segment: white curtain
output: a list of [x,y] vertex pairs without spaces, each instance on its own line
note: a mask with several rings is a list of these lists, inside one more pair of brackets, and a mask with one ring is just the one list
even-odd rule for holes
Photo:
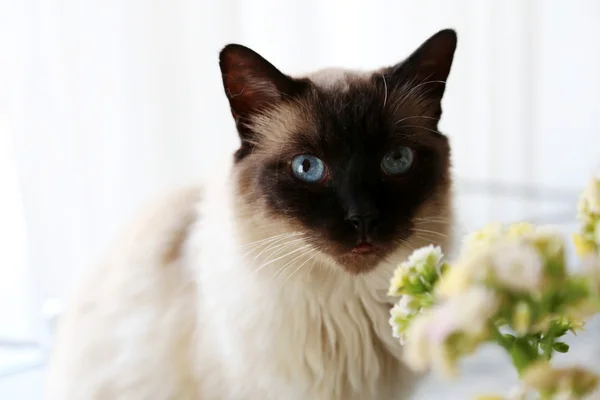
[[[442,130],[451,135],[456,176],[465,179],[576,189],[586,180],[600,161],[600,101],[596,100],[600,89],[600,2],[593,0],[453,0],[377,0],[369,2],[354,0],[97,0],[0,0],[0,111],[11,128],[1,145],[14,142],[14,149],[0,165],[2,193],[12,199],[4,208],[17,216],[1,222],[2,252],[28,250],[16,265],[0,269],[0,281],[10,279],[26,321],[34,320],[46,299],[63,298],[79,276],[95,261],[117,231],[142,203],[167,189],[202,179],[218,155],[231,151],[237,142],[222,89],[217,59],[219,49],[228,42],[239,42],[254,48],[287,73],[300,73],[332,64],[364,69],[397,62],[437,30],[452,26],[459,31],[459,46],[447,93]],[[551,207],[478,198],[462,201],[474,225],[490,217],[488,211],[502,208],[509,215]],[[19,185],[11,183],[12,169],[18,172]],[[22,272],[7,274],[13,267]]]

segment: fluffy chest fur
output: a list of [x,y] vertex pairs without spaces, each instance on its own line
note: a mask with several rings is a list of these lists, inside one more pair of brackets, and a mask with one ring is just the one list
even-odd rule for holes
[[[319,263],[311,254],[303,254],[301,241],[288,243],[284,251],[274,258],[271,250],[253,251],[246,244],[266,235],[267,227],[243,234],[226,200],[233,201],[226,188],[200,207],[201,222],[196,228],[193,246],[189,256],[198,265],[200,342],[199,353],[201,376],[214,377],[205,380],[204,389],[209,398],[219,392],[223,398],[290,399],[398,399],[412,387],[413,378],[400,363],[400,346],[392,337],[388,322],[390,305],[385,295],[392,266],[372,274],[357,278]],[[222,378],[227,376],[228,384],[223,385]]]

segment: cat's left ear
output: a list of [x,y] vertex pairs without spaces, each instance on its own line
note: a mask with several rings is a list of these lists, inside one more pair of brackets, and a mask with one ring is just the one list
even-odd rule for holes
[[241,147],[236,154],[236,158],[240,159],[251,152],[252,148],[256,143],[256,136],[250,125],[252,117],[260,114],[297,95],[306,89],[306,83],[292,78],[282,73],[272,64],[256,52],[244,46],[236,44],[229,44],[220,52],[219,61],[225,93],[229,101],[231,112],[234,118],[241,141]]
[[452,64],[457,44],[457,35],[455,31],[451,29],[447,29],[438,32],[432,36],[426,41],[403,62],[393,67],[391,73],[391,78],[399,84],[409,82],[413,82],[421,88],[421,93],[425,93],[437,99],[441,99],[445,91],[446,83]]
[[222,74],[224,88],[232,110],[234,117],[241,117],[256,113],[277,103],[286,95],[291,95],[296,88],[295,80],[279,71],[276,67],[256,52],[244,46],[236,44],[229,44],[220,52],[219,63]]

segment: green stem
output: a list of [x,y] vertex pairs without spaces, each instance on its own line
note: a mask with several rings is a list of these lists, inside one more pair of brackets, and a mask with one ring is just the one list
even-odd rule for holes
[[490,323],[490,329],[494,340],[503,347],[509,354],[512,347],[512,341],[508,339],[501,333],[496,325],[492,323],[491,325]]
[[517,371],[518,375],[522,378],[522,375],[527,368],[534,362],[538,360],[540,356],[537,347],[530,344],[526,337],[508,337],[502,334],[495,324],[491,324],[490,328],[493,340],[505,349]]

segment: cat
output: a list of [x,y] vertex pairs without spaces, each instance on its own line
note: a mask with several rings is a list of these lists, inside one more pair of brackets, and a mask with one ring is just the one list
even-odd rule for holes
[[432,243],[447,248],[453,227],[449,139],[438,131],[442,100],[457,44],[456,32],[447,28],[432,36],[406,59],[396,65],[369,72],[329,68],[300,78],[286,75],[261,56],[243,45],[226,45],[219,56],[224,88],[241,143],[231,160],[214,168],[213,182],[176,192],[150,206],[119,239],[107,257],[80,287],[59,323],[46,392],[50,400],[284,399],[289,400],[396,400],[408,398],[419,378],[402,364],[402,350],[388,323],[392,300],[386,294],[393,269],[415,248]]

